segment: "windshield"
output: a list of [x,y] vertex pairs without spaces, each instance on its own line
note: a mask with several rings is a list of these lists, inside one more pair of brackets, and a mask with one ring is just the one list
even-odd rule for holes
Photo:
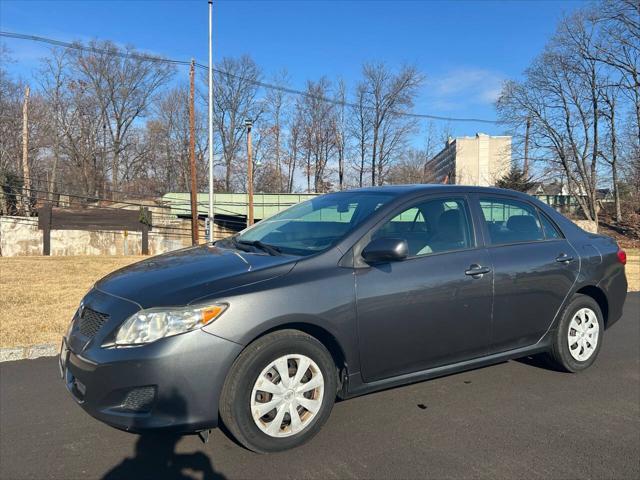
[[352,231],[359,224],[392,198],[392,194],[375,192],[339,192],[320,196],[296,205],[258,223],[242,232],[234,238],[236,244],[258,242],[274,248],[280,253],[298,255],[311,255],[328,249]]

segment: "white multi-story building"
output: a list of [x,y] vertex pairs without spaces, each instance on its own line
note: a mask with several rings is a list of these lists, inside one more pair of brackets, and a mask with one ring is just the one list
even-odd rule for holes
[[446,146],[427,163],[428,181],[432,183],[445,183],[466,185],[487,186],[495,185],[496,181],[508,173],[511,167],[511,136],[492,136],[478,132],[474,137],[464,137],[450,138],[447,142]]

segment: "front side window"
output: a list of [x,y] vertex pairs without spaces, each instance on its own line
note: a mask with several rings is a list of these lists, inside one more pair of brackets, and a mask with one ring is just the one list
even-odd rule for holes
[[257,223],[233,238],[237,242],[260,242],[276,249],[280,253],[298,255],[309,255],[326,250],[343,238],[383,205],[395,197],[391,193],[350,192],[341,192],[323,195],[301,203]]
[[490,239],[490,244],[495,245],[544,240],[545,236],[536,209],[526,203],[515,200],[496,197],[494,198],[486,197],[480,199],[480,204]]
[[374,233],[372,239],[383,238],[397,238],[406,240],[408,245],[410,257],[420,256],[469,248],[473,245],[472,231],[465,199],[457,198],[440,198],[426,201],[406,209],[387,222]]

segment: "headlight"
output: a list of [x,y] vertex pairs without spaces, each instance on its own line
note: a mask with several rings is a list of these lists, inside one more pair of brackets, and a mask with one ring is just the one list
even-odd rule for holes
[[119,328],[115,341],[115,345],[137,345],[150,343],[162,338],[183,333],[203,327],[219,317],[227,308],[228,304],[215,304],[202,307],[166,308],[156,308],[141,310],[126,320]]

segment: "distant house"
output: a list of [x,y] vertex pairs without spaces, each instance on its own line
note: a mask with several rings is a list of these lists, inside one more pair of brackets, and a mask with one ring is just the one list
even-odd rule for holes
[[[549,183],[537,182],[533,188],[526,192],[553,207],[557,210],[563,213],[573,213],[580,208],[575,196],[570,193],[566,184],[562,181],[555,180]],[[596,193],[597,199],[600,204],[609,203],[614,201],[613,192],[610,188],[597,189]]]
[[596,193],[597,199],[600,202],[605,203],[609,203],[614,201],[614,193],[612,189],[608,188],[600,188],[602,189],[597,189]]
[[563,213],[573,213],[580,207],[576,199],[570,192],[566,184],[562,181],[555,180],[549,183],[536,182],[535,186],[527,192],[525,192],[535,197],[559,211]]

